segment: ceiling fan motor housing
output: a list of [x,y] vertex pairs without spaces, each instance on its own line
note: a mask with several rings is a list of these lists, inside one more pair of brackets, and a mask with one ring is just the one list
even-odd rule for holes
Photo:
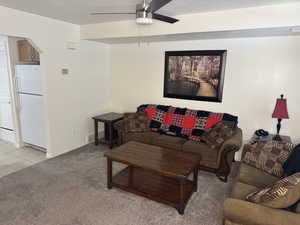
[[149,4],[144,2],[145,3],[139,4],[137,4],[136,9],[136,22],[137,24],[141,24],[145,25],[152,24],[153,22],[152,17],[152,13],[148,10],[147,9],[149,6]]

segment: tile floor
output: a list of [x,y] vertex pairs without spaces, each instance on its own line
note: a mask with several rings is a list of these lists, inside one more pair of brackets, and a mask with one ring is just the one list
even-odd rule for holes
[[26,147],[19,149],[15,147],[11,143],[0,140],[0,177],[4,176],[22,169],[30,166],[39,162],[46,160],[46,154],[40,151],[38,151],[28,147]]

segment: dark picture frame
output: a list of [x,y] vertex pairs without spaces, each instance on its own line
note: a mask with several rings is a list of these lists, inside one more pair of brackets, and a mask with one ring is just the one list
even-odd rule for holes
[[164,90],[164,97],[173,98],[215,102],[222,102],[224,80],[227,50],[200,50],[196,51],[166,51],[165,56]]

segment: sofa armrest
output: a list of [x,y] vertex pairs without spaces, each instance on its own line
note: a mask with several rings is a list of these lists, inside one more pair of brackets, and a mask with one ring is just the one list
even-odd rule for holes
[[242,130],[239,128],[237,128],[237,130],[235,134],[229,139],[225,141],[222,145],[220,149],[220,153],[221,152],[227,149],[231,149],[235,151],[237,151],[241,148],[242,144]]
[[234,153],[240,149],[242,145],[242,130],[239,128],[237,128],[237,130],[235,134],[229,139],[224,142],[220,148],[218,154],[218,162],[219,164],[223,157],[224,158],[229,158],[226,156],[230,155],[232,159],[227,159],[232,161],[228,161],[228,163],[231,163],[233,161],[234,157]]
[[123,125],[123,120],[120,120],[114,123],[114,129],[119,130],[123,129],[124,128]]
[[237,128],[237,132],[234,135],[234,136],[224,142],[218,151],[218,158],[217,160],[218,168],[216,173],[219,179],[225,182],[227,182],[227,178],[229,174],[231,169],[231,165],[234,160],[235,152],[239,150],[241,148],[242,144],[242,130],[239,128]]
[[118,141],[117,139],[118,145],[124,144],[123,143],[124,141],[125,131],[123,123],[123,120],[118,120],[120,121],[115,122],[113,126],[115,127],[113,128],[117,131],[118,137]]
[[229,198],[224,201],[224,210],[223,208],[224,219],[228,220],[234,223],[246,225],[300,225],[300,214],[294,213],[280,209],[276,209],[249,202],[237,199]]

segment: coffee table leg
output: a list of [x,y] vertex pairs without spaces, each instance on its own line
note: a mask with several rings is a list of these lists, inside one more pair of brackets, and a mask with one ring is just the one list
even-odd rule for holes
[[112,160],[108,158],[107,159],[107,188],[110,189],[112,188]]
[[193,174],[194,174],[193,180],[194,190],[196,193],[198,189],[198,168],[197,166],[194,170]]
[[133,183],[133,167],[131,166],[129,166],[129,183],[131,187]]

